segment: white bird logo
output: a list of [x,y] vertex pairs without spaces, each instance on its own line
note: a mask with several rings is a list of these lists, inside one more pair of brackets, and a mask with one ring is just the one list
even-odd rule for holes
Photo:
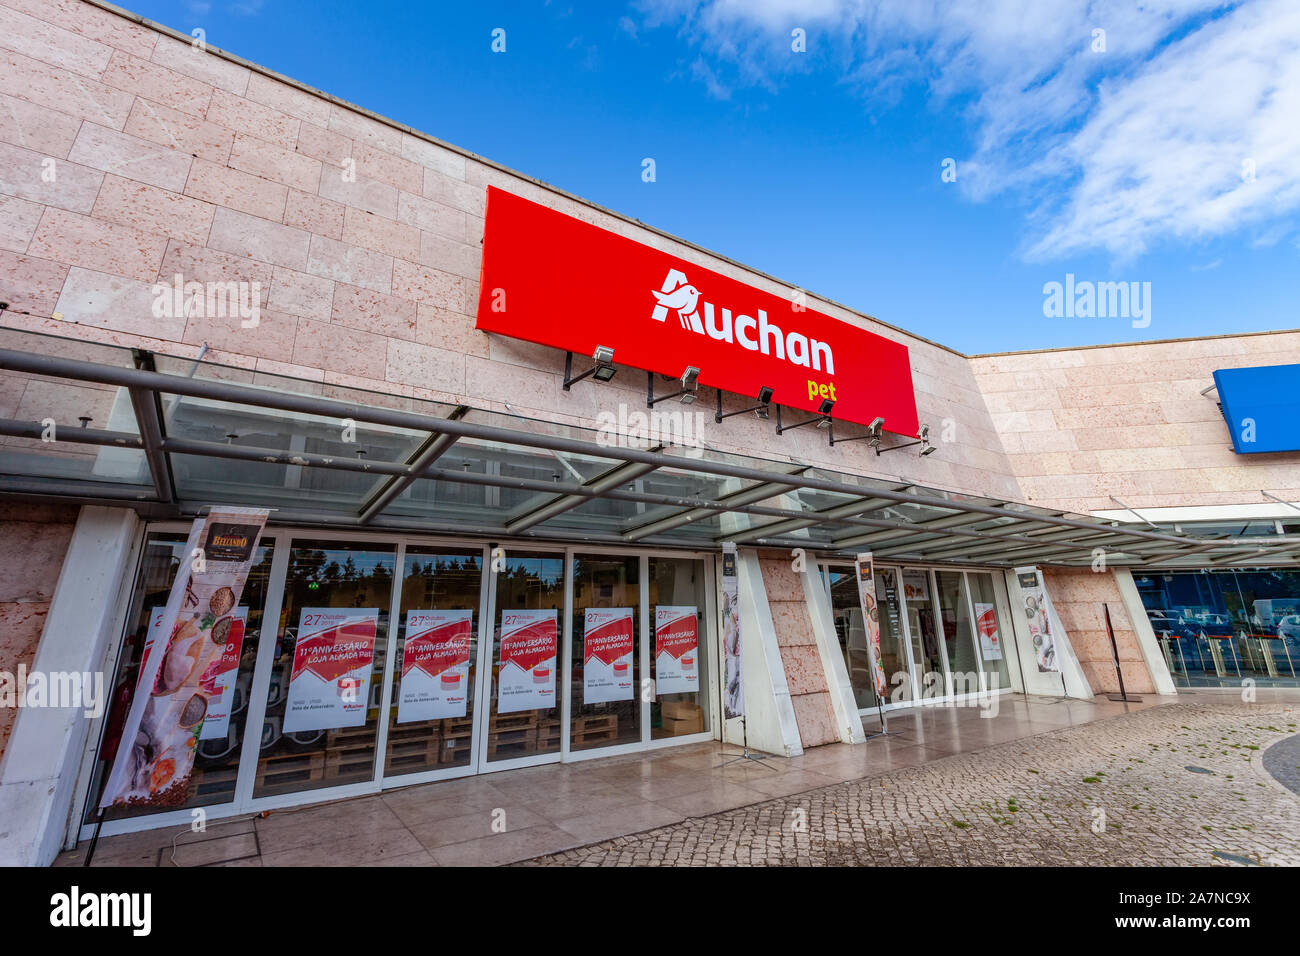
[[655,290],[651,290],[660,306],[677,311],[683,328],[691,329],[688,317],[695,313],[700,293],[693,285],[684,284],[669,292],[662,292]]

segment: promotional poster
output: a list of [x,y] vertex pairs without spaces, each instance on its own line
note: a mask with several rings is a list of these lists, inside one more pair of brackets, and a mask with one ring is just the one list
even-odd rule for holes
[[728,719],[744,715],[745,708],[741,648],[741,639],[736,546],[732,543],[724,543],[723,548],[722,600],[724,665],[725,687],[723,704],[724,708],[724,717]]
[[551,708],[556,705],[557,622],[558,610],[552,609],[503,610],[501,622],[497,712],[504,713]]
[[695,692],[699,691],[698,640],[697,606],[660,606],[655,607],[655,661],[656,691],[658,695]]
[[228,734],[230,717],[247,624],[249,607],[236,607],[234,614],[234,621],[220,657],[209,666],[200,682],[200,688],[209,696],[210,704],[208,713],[198,739],[203,740],[225,738]]
[[1032,567],[1014,569],[1023,599],[1023,611],[1026,617],[1039,672],[1060,672],[1061,668],[1051,628],[1046,593],[1040,572]]
[[164,633],[170,635],[164,652],[152,651],[142,665],[138,689],[149,688],[149,694],[135,693],[122,732],[121,741],[99,806],[130,805],[175,806],[186,802],[198,737],[216,695],[214,687],[206,690],[200,685],[210,666],[221,657],[237,621],[235,614],[268,513],[266,509],[244,509],[217,507],[193,523],[163,616],[154,633],[156,646]]
[[588,704],[634,699],[633,677],[634,628],[633,608],[624,608],[586,608],[584,614],[584,632],[583,701]]
[[875,589],[874,565],[871,553],[858,554],[855,563],[859,597],[863,619],[873,687],[878,699],[882,702],[887,699],[888,684],[881,659],[879,612]]
[[401,676],[397,723],[467,716],[467,710],[473,611],[469,609],[443,610],[413,610],[408,610],[400,672]]
[[975,602],[974,606],[977,619],[977,626],[980,637],[982,655],[985,660],[999,660],[1003,657],[995,606],[989,603]]
[[363,726],[365,722],[379,612],[378,608],[304,608],[301,612],[283,724],[284,733]]

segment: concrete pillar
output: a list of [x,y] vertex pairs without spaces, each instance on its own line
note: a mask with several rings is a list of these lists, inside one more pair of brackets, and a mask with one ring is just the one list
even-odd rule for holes
[[[89,506],[81,508],[31,669],[44,674],[89,672],[101,675],[104,698],[111,696],[112,661],[107,658],[121,623],[122,601],[133,565],[140,521],[130,509]],[[90,728],[98,724],[79,707],[65,708],[21,708],[0,766],[0,865],[49,865],[57,855],[69,826],[69,817],[77,796],[78,776]]]

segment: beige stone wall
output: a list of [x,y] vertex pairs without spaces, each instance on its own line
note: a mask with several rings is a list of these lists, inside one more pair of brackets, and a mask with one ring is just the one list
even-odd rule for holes
[[1300,363],[1300,332],[1291,331],[1206,339],[980,356],[969,360],[1027,502],[1077,512],[1117,509],[1111,494],[1136,507],[1265,503],[1261,489],[1291,501],[1300,498],[1300,467],[1294,454],[1237,455],[1213,392],[1204,397],[1199,392],[1213,384],[1214,369]]
[[1044,581],[1053,606],[1068,636],[1076,656],[1094,693],[1099,694],[1119,693],[1120,688],[1114,665],[1114,656],[1106,627],[1103,605],[1109,606],[1111,625],[1114,630],[1126,691],[1131,694],[1155,694],[1154,683],[1141,653],[1133,626],[1123,603],[1113,574],[1086,570],[1044,569]]
[[[0,670],[15,675],[20,664],[30,668],[44,625],[55,586],[74,528],[78,511],[76,506],[43,506],[10,503],[0,505],[0,537],[7,560],[0,562]],[[0,706],[0,756],[4,752],[16,714],[13,708]]]
[[825,671],[812,628],[809,609],[800,578],[791,568],[789,555],[783,552],[760,551],[760,565],[787,683],[802,743],[805,748],[835,742],[839,739]]
[[[80,0],[0,0],[0,298],[24,314],[4,313],[4,325],[192,357],[208,342],[212,361],[399,395],[456,402],[592,426],[601,410],[644,409],[645,376],[627,368],[607,387],[587,382],[567,393],[561,389],[563,355],[554,350],[487,335],[474,329],[486,185],[493,184],[776,294],[788,294],[788,287],[524,178],[211,52],[197,52],[185,41]],[[908,345],[921,420],[939,434],[947,420],[956,439],[925,460],[907,452],[878,458],[863,443],[829,449],[824,433],[807,428],[777,439],[772,425],[745,415],[705,428],[704,441],[723,450],[803,462],[973,494],[1013,498],[1019,490],[966,357],[815,298],[809,306]],[[242,330],[237,319],[153,317],[151,285],[178,274],[188,281],[241,281],[261,284],[261,326]],[[58,182],[43,181],[44,161],[53,159]],[[344,181],[344,164],[355,165],[356,182]]]

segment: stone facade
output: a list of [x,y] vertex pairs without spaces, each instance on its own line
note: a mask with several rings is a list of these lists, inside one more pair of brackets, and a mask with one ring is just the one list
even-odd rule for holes
[[1125,690],[1131,694],[1155,694],[1154,683],[1140,650],[1137,637],[1112,573],[1095,573],[1088,569],[1044,569],[1044,580],[1055,609],[1093,692],[1100,694],[1118,693],[1120,689],[1114,666],[1114,656],[1106,628],[1103,605],[1108,607],[1125,682]]

